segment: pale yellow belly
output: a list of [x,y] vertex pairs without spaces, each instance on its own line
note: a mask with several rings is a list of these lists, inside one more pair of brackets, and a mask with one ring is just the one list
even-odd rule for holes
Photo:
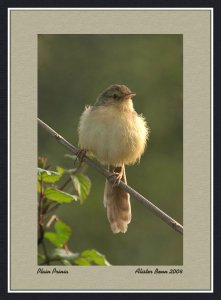
[[140,157],[143,154],[148,136],[148,129],[145,121],[143,117],[138,115],[133,111],[120,112],[114,107],[100,107],[93,111],[91,107],[86,108],[81,117],[79,127],[79,144],[81,148],[92,151],[100,162],[104,163],[117,165],[122,163],[129,164],[135,163]]

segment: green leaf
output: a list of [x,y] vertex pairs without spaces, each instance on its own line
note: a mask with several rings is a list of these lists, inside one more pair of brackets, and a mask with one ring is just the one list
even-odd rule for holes
[[90,192],[91,187],[91,183],[90,179],[86,176],[82,174],[75,174],[77,175],[72,175],[71,177],[75,188],[78,193],[80,199],[80,203],[82,204],[88,196]]
[[64,192],[54,188],[48,187],[47,187],[44,194],[47,199],[63,204],[61,203],[69,203],[73,201],[73,200],[77,201],[78,199],[78,197],[76,195],[72,195],[68,193]]
[[56,234],[52,232],[45,232],[44,234],[44,238],[48,239],[49,241],[57,247],[60,247],[60,241],[58,239]]
[[44,237],[47,239],[58,248],[62,248],[67,241],[69,240],[71,233],[71,228],[60,220],[57,220],[54,226],[55,232],[46,232],[44,233]]
[[63,175],[63,174],[65,171],[62,167],[58,166],[56,168],[58,173],[62,175]]
[[38,181],[37,185],[37,189],[38,193],[41,193],[41,185],[39,181]]
[[38,169],[38,180],[40,181],[42,180],[43,182],[50,183],[54,183],[56,182],[61,178],[64,171],[61,167],[57,167],[59,171],[60,172],[51,171],[39,168]]
[[[81,253],[80,256],[81,259],[84,259],[92,265],[93,264],[99,265],[102,266],[108,266],[111,264],[104,258],[106,257],[97,251],[93,249],[91,250],[86,250]],[[79,258],[76,259],[79,260]],[[76,260],[75,261],[76,263]]]
[[82,266],[90,266],[91,264],[87,259],[79,257],[80,258],[75,259],[75,264]]

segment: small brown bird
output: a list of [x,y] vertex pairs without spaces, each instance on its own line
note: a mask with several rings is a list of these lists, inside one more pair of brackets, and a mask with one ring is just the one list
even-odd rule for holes
[[[109,87],[99,95],[94,105],[86,107],[81,117],[78,130],[79,134],[79,144],[82,149],[91,151],[101,163],[107,164],[110,171],[116,175],[116,182],[123,180],[126,184],[125,164],[133,164],[139,160],[145,149],[146,142],[148,138],[149,132],[146,122],[143,116],[137,114],[134,109],[132,99],[136,94],[132,92],[127,86],[115,84]],[[116,185],[118,184],[111,185],[106,179],[104,194],[104,205],[107,209],[107,216],[113,233],[121,232],[125,233],[131,220],[131,210],[129,194]],[[117,166],[120,170],[117,174],[116,170]]]

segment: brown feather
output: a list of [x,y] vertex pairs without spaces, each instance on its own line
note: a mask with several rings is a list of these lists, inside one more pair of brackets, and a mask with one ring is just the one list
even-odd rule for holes
[[[113,233],[118,233],[120,232],[125,233],[127,230],[128,224],[130,223],[131,219],[131,212],[130,197],[128,193],[124,191],[119,187],[117,186],[113,186],[107,179],[105,183],[104,196],[104,205],[107,209],[107,216]],[[125,182],[126,184],[126,176],[125,171],[124,169],[124,174],[121,180]],[[109,169],[112,173],[115,167],[111,166],[110,166]]]

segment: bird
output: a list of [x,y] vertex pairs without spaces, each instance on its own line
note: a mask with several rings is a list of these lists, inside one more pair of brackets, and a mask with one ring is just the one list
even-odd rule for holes
[[140,161],[141,156],[145,150],[149,136],[150,129],[143,115],[136,112],[133,105],[133,98],[136,94],[129,89],[126,85],[117,84],[113,84],[100,93],[96,100],[95,104],[87,106],[81,115],[78,128],[79,144],[81,153],[91,152],[101,164],[107,165],[110,172],[112,172],[116,179],[114,184],[111,184],[106,178],[104,192],[104,206],[107,210],[107,216],[111,229],[113,233],[127,233],[128,225],[131,221],[131,212],[130,195],[118,186],[120,180],[127,184],[125,169],[125,165],[130,165]]

